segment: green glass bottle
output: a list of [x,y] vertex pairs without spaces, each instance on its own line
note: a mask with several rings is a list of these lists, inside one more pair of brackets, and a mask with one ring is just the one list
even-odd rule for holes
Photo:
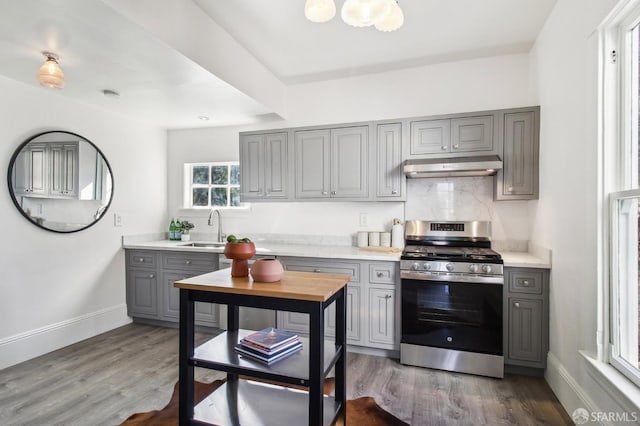
[[169,228],[169,239],[171,240],[175,240],[176,238],[176,225],[174,219],[172,218]]

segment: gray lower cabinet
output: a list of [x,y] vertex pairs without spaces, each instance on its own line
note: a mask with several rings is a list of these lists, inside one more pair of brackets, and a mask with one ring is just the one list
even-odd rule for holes
[[275,201],[288,199],[290,195],[289,188],[289,159],[288,155],[289,149],[287,132],[280,132],[276,133],[240,135],[240,174],[241,196],[243,200],[252,201]]
[[[126,289],[128,315],[134,318],[139,318],[173,322],[179,322],[179,290],[172,285],[175,281],[218,270],[218,254],[189,252],[183,253],[168,251],[136,250],[126,249]],[[196,324],[213,327],[218,326],[218,305],[198,302],[196,306]]]
[[503,169],[498,171],[495,180],[494,199],[499,200],[523,200],[538,199],[539,163],[539,106],[529,109],[512,111],[503,113]]
[[[397,304],[396,284],[398,280],[397,262],[372,262],[326,259],[316,259],[279,257],[286,270],[310,272],[350,274],[353,278],[347,287],[346,310],[347,343],[366,347],[393,350],[398,350],[397,336],[399,324],[396,320]],[[301,334],[307,334],[309,329],[309,318],[307,314],[279,311],[277,315],[277,326]],[[335,308],[333,303],[325,310],[325,335],[335,336],[334,318]]]
[[548,349],[549,307],[549,271],[544,269],[524,268],[505,268],[504,310],[505,326],[504,344],[505,364],[545,369]]
[[388,123],[376,125],[376,191],[375,195],[377,200],[394,200],[401,201],[405,198],[404,191],[404,175],[402,165],[402,123]]
[[297,199],[361,199],[369,197],[369,126],[355,126],[342,128],[296,131],[294,135],[295,167],[295,194]]

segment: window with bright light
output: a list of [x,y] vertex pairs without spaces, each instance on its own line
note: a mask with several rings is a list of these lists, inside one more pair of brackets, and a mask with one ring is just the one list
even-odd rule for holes
[[191,208],[210,208],[214,207],[229,208],[243,207],[240,198],[240,174],[238,162],[216,162],[214,163],[194,163],[185,165],[185,195],[186,207]]
[[640,9],[636,6],[635,10],[628,11],[610,31],[609,48],[606,52],[605,78],[608,69],[612,77],[604,93],[609,100],[605,105],[605,116],[611,116],[614,130],[608,129],[605,143],[613,143],[612,147],[606,148],[612,158],[605,163],[605,175],[608,179],[610,209],[609,214],[610,255],[609,270],[609,362],[619,371],[640,386],[640,351],[639,324],[640,320],[639,277],[640,266],[639,246],[640,216],[639,212],[640,200],[639,147],[640,128],[639,124],[640,84]]

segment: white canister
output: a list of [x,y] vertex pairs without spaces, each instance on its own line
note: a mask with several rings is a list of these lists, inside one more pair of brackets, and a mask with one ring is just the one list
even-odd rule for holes
[[369,232],[368,235],[368,245],[372,247],[376,247],[380,246],[380,232]]
[[389,232],[381,232],[380,235],[380,246],[383,247],[390,247],[391,245],[391,233]]
[[401,249],[404,248],[404,232],[403,225],[399,223],[394,223],[392,230],[392,247]]
[[357,234],[357,247],[367,247],[368,245],[368,232],[366,231],[359,231]]

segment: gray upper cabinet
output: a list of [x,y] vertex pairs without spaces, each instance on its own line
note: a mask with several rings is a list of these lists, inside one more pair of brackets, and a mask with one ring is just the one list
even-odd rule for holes
[[539,106],[528,110],[523,110],[504,113],[503,140],[503,169],[498,172],[495,179],[496,185],[493,197],[497,200],[526,200],[538,198],[539,165]]
[[289,198],[289,189],[288,135],[285,131],[281,133],[241,135],[240,139],[241,189],[241,196],[243,200],[276,200]]
[[450,151],[451,139],[451,123],[449,119],[435,120],[411,121],[410,155],[422,155],[446,153]]
[[403,188],[404,180],[404,175],[402,167],[402,123],[376,124],[377,171],[376,169],[376,199],[383,199],[387,198],[400,200],[404,198],[404,192]]
[[17,195],[48,195],[48,178],[47,156],[46,154],[47,144],[30,144],[28,148],[22,151],[18,156],[15,163],[13,180],[14,182],[14,190]]
[[494,115],[484,115],[471,117],[457,118],[451,120],[451,152],[463,152],[467,153],[476,152],[480,152],[484,153],[494,151]]
[[50,148],[51,162],[51,172],[50,195],[55,196],[74,198],[78,197],[78,179],[79,175],[78,170],[78,142],[73,143],[55,144],[51,144]]
[[478,115],[457,115],[440,117],[435,119],[410,120],[410,126],[409,157],[454,156],[459,155],[484,155],[498,153],[499,143],[495,133],[496,123],[496,114],[492,113]]
[[299,131],[295,132],[295,192],[296,198],[303,199],[341,198],[346,199],[368,198],[369,165],[369,149],[368,126],[358,126],[345,128],[310,130]]

